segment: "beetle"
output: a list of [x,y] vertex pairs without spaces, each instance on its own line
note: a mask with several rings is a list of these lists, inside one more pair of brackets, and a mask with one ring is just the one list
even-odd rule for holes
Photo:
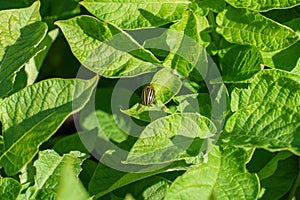
[[143,88],[141,96],[142,102],[144,105],[148,106],[152,105],[155,100],[155,91],[153,86],[149,84],[147,85]]

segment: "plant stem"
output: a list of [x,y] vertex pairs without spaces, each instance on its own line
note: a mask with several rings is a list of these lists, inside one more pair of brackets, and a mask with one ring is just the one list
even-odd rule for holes
[[209,11],[208,16],[207,14],[207,19],[209,23],[211,28],[212,40],[214,41],[218,41],[217,35],[218,36],[215,30],[215,29],[217,26],[215,19],[215,17],[213,13],[214,12]]

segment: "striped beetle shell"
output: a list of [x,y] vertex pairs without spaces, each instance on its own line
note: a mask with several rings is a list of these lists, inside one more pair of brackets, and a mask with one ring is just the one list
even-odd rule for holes
[[141,97],[142,101],[143,104],[147,106],[150,106],[155,100],[155,91],[153,86],[149,84],[150,85],[147,85],[143,88]]

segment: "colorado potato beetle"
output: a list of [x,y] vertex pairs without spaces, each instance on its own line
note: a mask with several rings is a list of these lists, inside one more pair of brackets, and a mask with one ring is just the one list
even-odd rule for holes
[[147,106],[150,106],[155,100],[155,91],[153,86],[149,84],[147,85],[143,88],[141,97],[142,101],[143,104]]

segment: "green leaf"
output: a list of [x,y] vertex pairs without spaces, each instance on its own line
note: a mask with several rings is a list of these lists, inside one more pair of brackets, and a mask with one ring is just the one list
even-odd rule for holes
[[80,179],[85,188],[88,188],[88,186],[95,171],[98,164],[99,163],[95,161],[90,158],[90,159],[85,160],[82,165],[82,170],[79,176]]
[[[105,139],[107,141],[111,140],[115,142],[119,143],[127,139],[128,136],[131,132],[131,127],[130,125],[131,119],[125,118],[124,115],[120,112],[120,108],[124,106],[124,97],[128,96],[128,93],[132,94],[132,91],[128,91],[123,88],[114,87],[116,88],[100,88],[96,90],[94,102],[96,103],[94,105],[90,103],[81,111],[79,124],[82,128],[87,131],[91,130],[95,130],[99,138]],[[79,135],[81,139],[85,138],[84,134],[88,133],[84,133]],[[114,98],[112,94],[117,94],[117,97],[123,97],[121,98]],[[128,105],[128,102],[125,101]]]
[[291,72],[296,74],[299,75],[300,75],[300,57],[296,65],[296,66]]
[[230,43],[226,40],[213,29],[213,38],[214,38],[209,45],[207,49],[207,50],[209,53],[209,55],[217,55],[221,58],[223,58],[226,53],[234,46],[237,44]]
[[[143,199],[147,200],[164,199],[166,193],[170,185],[170,181],[167,180],[163,178],[157,177],[151,177],[150,180],[146,180],[142,181],[136,183],[137,187],[139,188],[143,187],[142,190],[138,195],[142,196],[143,198]],[[134,188],[135,190],[136,192],[136,188]]]
[[81,4],[91,13],[101,20],[107,21],[117,25],[123,29],[131,29],[147,27],[155,27],[163,25],[177,20],[181,18],[181,14],[188,8],[192,1],[186,0],[177,0],[176,2],[169,0],[156,0],[146,1],[124,0],[115,0],[111,1],[105,0],[84,0]]
[[265,11],[273,9],[288,8],[290,8],[296,6],[300,4],[300,0],[274,0],[270,1],[258,0],[224,0],[228,3],[235,7],[241,8],[245,8],[260,11]]
[[[252,173],[257,173],[267,165],[269,161],[270,161],[280,152],[271,152],[267,150],[259,148],[255,148],[251,156],[250,160],[247,164],[247,169]],[[289,152],[287,151],[286,151],[284,152]],[[289,153],[291,154],[290,151]]]
[[215,125],[219,133],[223,131],[225,121],[227,113],[229,112],[229,97],[227,89],[225,85],[226,84],[214,84],[210,92],[211,104],[211,116],[210,118]]
[[152,80],[150,84],[154,87],[155,91],[156,101],[160,101],[164,103],[165,104],[167,103],[180,91],[182,84],[179,77],[174,73],[177,72],[168,68],[163,68],[154,75]]
[[138,173],[132,172],[131,173],[119,171],[115,169],[106,166],[101,163],[99,163],[91,180],[89,186],[89,192],[94,195],[95,195],[95,199],[101,197],[110,192],[127,185],[131,183],[135,182],[154,175],[168,171],[172,171],[185,170],[187,167],[187,165],[182,163],[175,163],[174,165],[165,167],[161,169],[157,170],[150,170],[152,171],[142,173],[142,172]]
[[[185,83],[184,86],[188,88],[195,87],[194,90],[189,89],[197,94],[197,89],[200,89],[201,86],[197,83],[202,81],[204,81],[202,80],[208,81],[209,74],[213,74],[213,71],[214,73],[216,68],[218,72],[219,70],[216,65],[215,65],[210,62],[209,64],[210,57],[204,48],[201,48],[200,50],[200,54],[197,62],[193,69],[193,70],[189,75],[188,79],[184,80],[181,80]],[[210,71],[208,70],[210,68],[215,70]]]
[[201,199],[205,200],[214,199],[247,199],[252,200],[257,198],[259,190],[259,183],[256,175],[248,173],[245,168],[245,164],[247,160],[247,155],[245,151],[246,150],[229,147],[221,151],[216,146],[209,154],[207,163],[195,167],[189,170],[175,180],[168,191],[165,200],[188,199],[198,199],[201,193]]
[[164,62],[164,65],[172,67],[184,76],[187,77],[199,60],[202,51],[202,47],[200,45],[200,32],[198,23],[199,23],[198,19],[194,13],[190,11],[186,11],[183,15],[182,19],[178,22],[170,27],[170,31],[167,31],[166,39],[169,47],[170,47],[170,52]]
[[61,170],[61,176],[59,180],[59,184],[57,188],[58,188],[56,199],[67,200],[67,199],[78,200],[87,200],[90,196],[84,187],[81,183],[78,177],[78,172],[77,175],[74,171],[75,167],[79,167],[75,165],[78,164],[74,158],[71,158],[67,159],[62,169]]
[[82,138],[84,134],[88,134],[85,132],[80,132],[67,136],[64,137],[54,144],[53,149],[54,150],[61,155],[65,153],[67,153],[71,151],[77,150],[83,153],[89,154],[90,153],[86,148],[81,140],[81,136]]
[[300,23],[300,18],[299,18],[300,16],[296,17],[298,18],[293,18],[293,19],[289,21],[284,23],[286,25],[293,29],[299,36],[300,34],[300,25],[299,21]]
[[[198,29],[200,36],[200,42],[199,40],[200,45],[204,48],[208,47],[211,41],[211,36],[209,32],[209,26],[210,28],[209,22],[207,18],[203,16],[200,16],[196,14]],[[204,49],[203,49],[204,51],[206,50]]]
[[196,13],[199,16],[203,16],[203,17],[207,15],[209,12],[209,8],[207,6],[203,6],[199,4],[202,2],[196,1],[192,1],[192,4],[190,4],[189,9]]
[[128,173],[120,171],[114,169],[104,165],[100,162],[97,167],[89,185],[89,192],[94,195],[98,198],[116,189],[131,183],[135,181],[139,180],[152,175],[152,173]]
[[4,178],[0,177],[0,193],[1,199],[17,199],[18,196],[21,191],[21,184],[17,181],[13,179],[8,177],[9,178]]
[[135,41],[126,33],[117,27],[109,23],[103,22],[92,17],[86,16],[81,16],[63,21],[57,21],[56,23],[62,30],[70,46],[73,53],[80,62],[86,67],[92,71],[106,77],[114,78],[125,77],[130,77],[149,72],[155,71],[157,67],[156,67],[155,63],[159,63],[159,62],[150,51],[146,50]]
[[192,94],[177,96],[176,97],[175,101],[178,102],[178,106],[177,110],[182,113],[195,112],[199,113],[204,116],[208,118],[212,117],[211,116],[211,101],[210,97],[208,93],[201,93],[197,94]]
[[51,30],[55,28],[54,23],[56,20],[67,19],[79,14],[80,12],[80,6],[79,4],[80,0],[66,0],[62,1],[58,0],[41,0],[42,5],[41,8],[41,14],[43,19],[48,25]]
[[172,100],[173,97],[180,91],[182,84],[177,74],[176,75],[174,70],[167,68],[163,68],[154,75],[150,84],[154,87],[155,93],[155,102],[152,106],[147,106],[140,104],[136,104],[128,110],[122,110],[120,111],[130,116],[143,121],[150,122],[167,115],[167,114],[172,112],[163,105],[167,103]]
[[[2,60],[4,56],[5,50],[5,48],[14,44],[19,37],[20,35],[20,30],[25,27],[31,24],[41,21],[41,17],[39,13],[40,1],[33,3],[31,7],[19,9],[4,10],[0,11],[1,21],[1,27],[2,31],[0,36],[2,41],[0,51],[0,60]],[[15,24],[12,27],[11,24]]]
[[24,70],[25,70],[27,78],[27,85],[29,85],[33,84],[36,80],[39,74],[39,72],[46,57],[53,43],[56,39],[59,33],[59,29],[56,29],[49,32],[48,33],[43,40],[39,45],[42,50],[43,48],[43,51],[39,52],[36,56],[30,59],[28,63],[26,63]]
[[286,48],[298,41],[299,39],[297,35],[294,31],[287,27],[273,21],[263,16],[257,12],[252,11],[244,9],[237,9],[232,7],[228,7],[227,9],[218,15],[216,20],[219,27],[216,28],[217,32],[223,36],[227,41],[243,45],[250,45],[256,47],[260,50],[264,52],[271,52],[281,50]]
[[197,156],[200,153],[203,139],[213,136],[216,133],[216,129],[212,122],[207,118],[195,113],[183,113],[181,114],[174,114],[154,121],[145,128],[132,148],[129,153],[125,162],[123,163],[140,164],[155,164],[175,161],[189,157]]
[[243,145],[261,147],[271,150],[287,149],[299,155],[299,143],[297,133],[299,130],[298,120],[299,116],[299,112],[294,108],[299,106],[300,86],[299,76],[286,72],[275,70],[265,70],[254,77],[254,78],[248,88],[244,89],[235,88],[232,92],[231,99],[231,107],[232,111],[237,111],[234,115],[230,117],[226,123],[225,129],[229,134],[224,135],[224,141],[237,145]]
[[285,24],[287,22],[300,17],[300,12],[299,14],[300,8],[299,6],[295,7],[286,9],[276,9],[265,12],[263,12],[263,15],[269,18],[282,24]]
[[11,175],[16,173],[27,163],[33,158],[37,151],[40,144],[47,140],[60,126],[68,116],[79,111],[87,102],[99,79],[96,77],[89,80],[69,79],[71,80],[57,79],[46,80],[27,87],[3,100],[0,104],[0,118],[2,123],[2,127],[4,142],[4,148],[0,158],[0,165],[4,167],[7,174]]
[[274,102],[288,106],[292,107],[300,105],[299,97],[300,95],[300,76],[294,75],[293,74],[277,70],[265,70],[258,74],[251,80],[251,84],[245,89],[236,88],[232,91],[231,98],[231,110],[236,111],[240,109],[245,108],[249,105],[253,104],[257,102]]
[[171,111],[164,106],[165,105],[160,102],[159,102],[150,106],[146,106],[139,104],[141,103],[136,104],[129,109],[125,110],[121,110],[123,113],[135,118],[146,122],[150,122],[165,116],[168,114],[166,113],[171,113]]
[[[279,52],[273,53],[264,53],[265,64],[273,68],[282,69],[288,71],[292,71],[299,74],[298,72],[300,67],[300,50],[299,52],[300,46],[300,41],[297,42],[286,49],[283,50]],[[290,21],[283,23],[293,29],[298,35],[299,37],[300,33],[300,28],[299,23],[300,18],[296,18]]]
[[0,152],[4,149],[4,140],[2,135],[0,135],[0,147],[1,151]]
[[32,4],[35,0],[12,0],[8,1],[4,0],[0,0],[0,10],[10,9],[15,8],[23,8],[28,6]]
[[[23,191],[31,185],[33,184],[35,178],[36,172],[36,170],[34,166],[33,167],[33,162],[31,162],[26,165],[26,166],[22,168],[20,173],[19,176],[20,183],[22,184],[22,191]],[[22,194],[23,196],[23,193]]]
[[13,90],[10,92],[12,93],[16,92],[29,85],[33,84],[36,80],[39,74],[39,71],[43,63],[43,62],[47,55],[48,51],[49,51],[52,44],[58,35],[59,32],[58,29],[49,32],[40,44],[38,48],[41,49],[36,56],[32,57],[29,61],[29,62],[24,65],[26,66],[20,69],[15,76],[13,86]]
[[[124,130],[122,129],[124,126],[124,121],[119,121],[117,120],[121,118],[115,115],[117,114],[108,113],[102,110],[96,110],[95,113],[98,120],[96,126],[97,127],[99,128],[99,132],[103,132],[104,134],[107,138],[108,139],[112,140],[118,143],[122,142],[122,141],[126,140],[127,136],[128,136]],[[89,119],[85,119],[86,122]],[[85,127],[87,125],[86,123]],[[91,129],[91,127],[88,128]],[[125,123],[128,125],[126,122]]]
[[[39,159],[33,164],[36,168],[36,174],[35,185],[32,187],[34,192],[31,195],[31,199],[56,199],[58,190],[62,190],[60,195],[63,195],[65,189],[67,190],[65,185],[60,185],[61,181],[63,181],[62,184],[65,183],[66,179],[64,172],[66,172],[64,167],[67,165],[71,165],[73,175],[78,176],[81,170],[81,164],[86,158],[85,154],[81,153],[77,151],[71,152],[68,154],[64,154],[61,158],[55,151],[51,150],[46,150],[39,153]],[[71,179],[73,177],[66,177]]]
[[[300,46],[300,41],[297,42],[286,49],[283,50],[279,52],[275,52],[267,53],[265,52],[262,54],[264,59],[264,64],[272,68],[282,69],[288,71],[292,71],[299,74],[300,62],[300,56],[299,52]],[[288,26],[294,30],[298,35],[299,37],[300,33],[300,27],[299,23],[300,19],[299,16],[295,16],[298,18],[293,18],[289,21],[283,23]],[[288,10],[287,12],[291,13],[292,12],[296,14],[297,14],[297,11],[293,12],[295,10]],[[278,14],[282,14],[284,13],[280,13]]]
[[126,186],[115,192],[113,193],[121,197],[125,197],[129,194],[130,194],[136,199],[151,200],[164,199],[166,193],[171,183],[171,181],[157,175],[156,176],[152,176],[141,180],[130,184]]
[[283,160],[279,160],[276,170],[273,174],[273,175],[265,179],[261,180],[261,187],[264,191],[263,195],[260,199],[264,200],[277,199],[281,199],[284,195],[289,193],[290,192],[295,180],[298,174],[299,177],[299,171],[297,170],[298,158],[295,156],[292,157],[290,157]]
[[8,84],[11,84],[12,82],[12,87],[13,88],[9,89],[9,94],[12,94],[22,89],[27,86],[28,82],[28,76],[25,70],[25,67],[21,68],[14,76],[15,76],[13,82],[8,81]]
[[32,58],[42,50],[42,47],[39,45],[45,36],[47,31],[47,24],[40,22],[41,18],[39,14],[39,10],[40,4],[38,0],[30,7],[22,9],[17,9],[0,11],[1,34],[0,37],[1,42],[0,47],[0,82],[1,88],[0,93],[0,97],[6,96],[13,91],[14,84],[17,72]]
[[238,145],[256,147],[260,147],[275,151],[286,149],[296,154],[300,155],[300,149],[299,132],[300,128],[299,123],[300,117],[300,113],[289,106],[283,104],[267,102],[258,102],[249,106],[234,113],[227,121],[225,127],[225,131],[222,136],[224,142],[233,145]]
[[[181,20],[174,24],[161,35],[161,36],[147,40],[144,45],[147,49],[154,49],[162,54],[161,52],[169,52],[164,62],[164,65],[173,68],[184,76],[187,77],[192,70],[199,65],[203,58],[205,52],[201,45],[206,45],[207,41],[203,41],[199,33],[208,27],[208,22],[205,17],[199,17],[193,12],[189,10],[184,12]],[[208,35],[203,34],[203,38],[204,37]],[[200,72],[204,71],[202,69]]]
[[255,74],[261,70],[260,66],[263,62],[261,55],[258,50],[250,46],[234,46],[227,52],[221,61],[222,77],[223,81],[226,83],[238,82],[246,80],[250,78]]
[[298,41],[298,42],[287,48],[277,53],[271,53],[271,55],[267,54],[264,55],[265,59],[269,59],[269,62],[265,62],[265,64],[273,68],[280,69],[288,71],[292,71],[298,70],[296,69],[300,67],[299,59],[300,61],[299,51],[300,45],[300,41]]
[[258,172],[258,175],[260,179],[261,180],[265,179],[273,175],[275,172],[278,166],[278,162],[282,160],[284,160],[292,156],[293,154],[287,151],[283,151],[278,153]]
[[203,0],[201,1],[197,1],[198,5],[202,8],[207,8],[213,11],[214,12],[218,12],[216,13],[223,11],[225,9],[226,5],[224,0],[213,0],[215,1],[207,0]]

